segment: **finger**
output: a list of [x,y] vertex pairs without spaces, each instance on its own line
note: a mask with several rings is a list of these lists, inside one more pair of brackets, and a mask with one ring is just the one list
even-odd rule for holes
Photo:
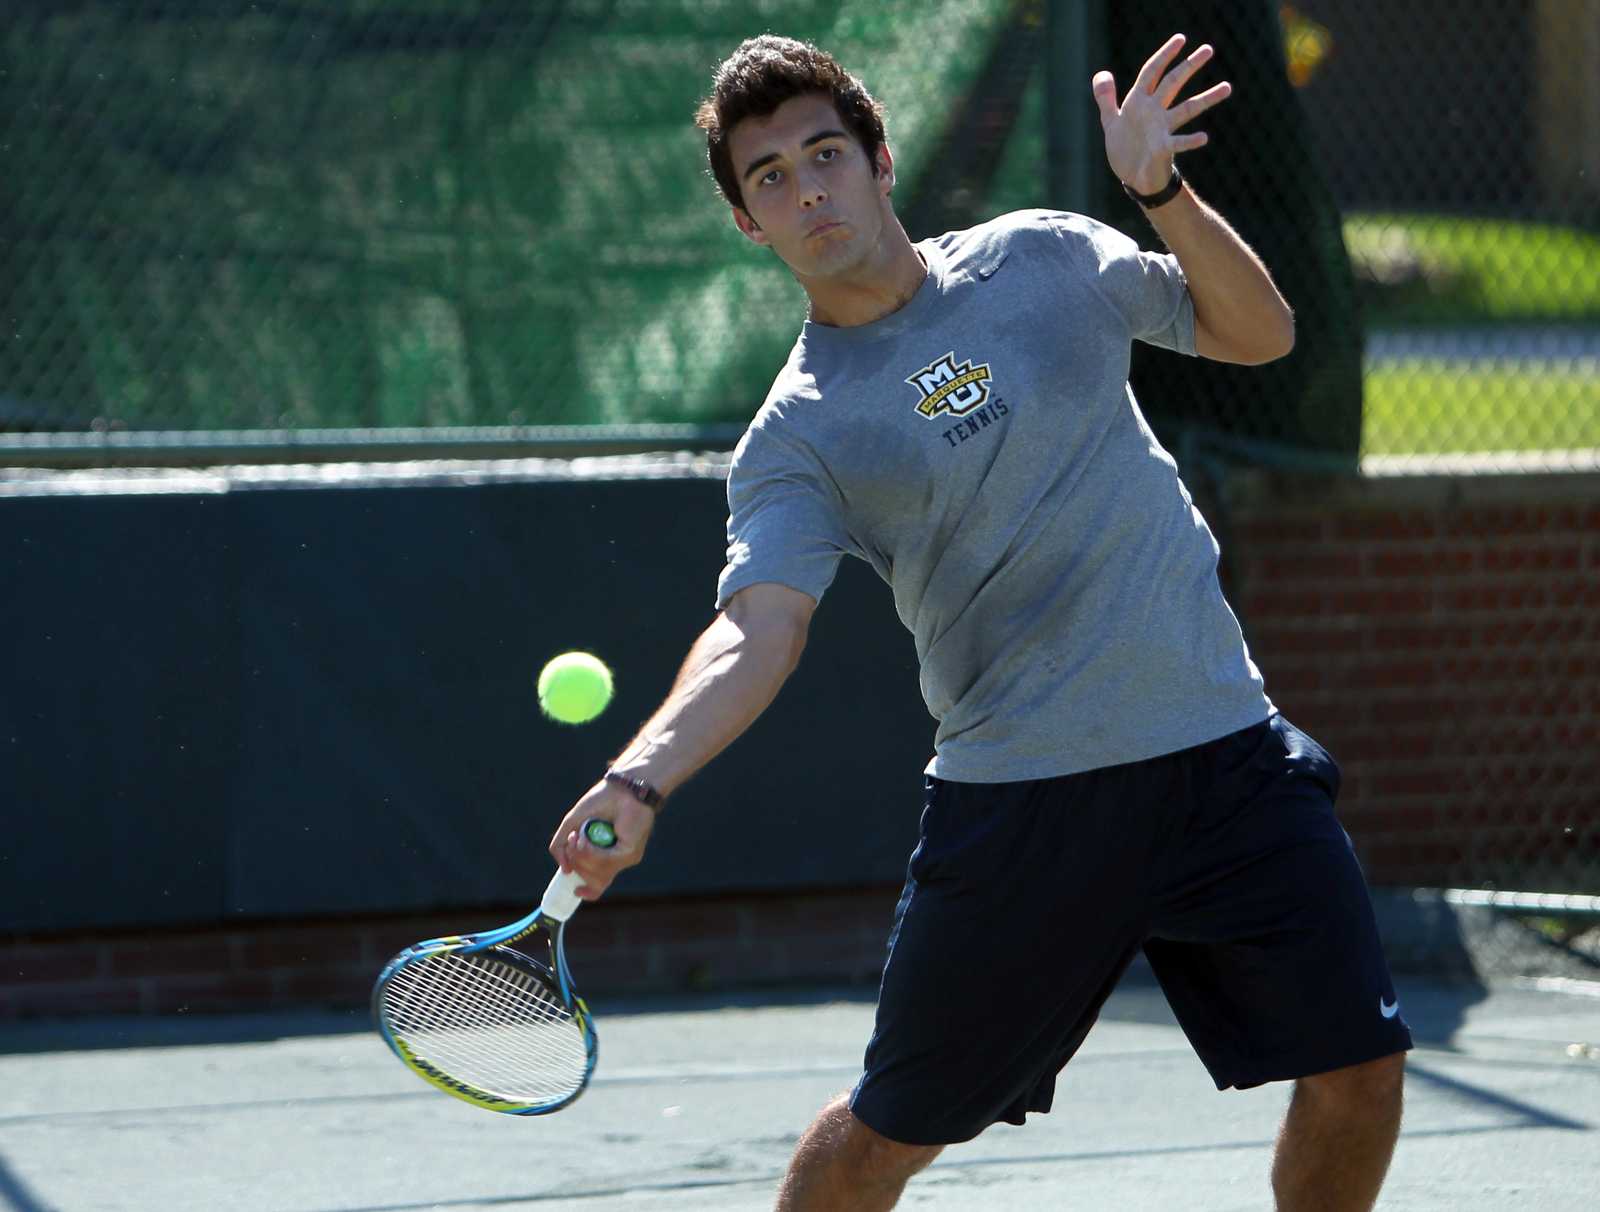
[[1223,101],[1232,93],[1231,84],[1224,81],[1191,98],[1169,111],[1168,130],[1174,131],[1185,125],[1201,114]]
[[575,866],[585,871],[593,870],[597,863],[609,862],[614,854],[614,849],[598,847],[586,837],[584,830],[580,827],[573,830],[568,834],[569,853],[573,859]]
[[559,826],[547,848],[549,853],[563,872],[570,871],[570,863],[566,853],[566,839]]
[[1209,136],[1204,132],[1197,132],[1192,134],[1176,136],[1168,147],[1175,153],[1184,152],[1196,149],[1205,145],[1209,140]]
[[1142,90],[1153,95],[1162,75],[1185,43],[1185,34],[1175,34],[1146,61],[1134,83],[1132,91]]
[[560,852],[558,856],[558,861],[563,871],[568,873],[576,871],[576,854],[578,835],[575,830],[568,830],[560,840]]
[[1197,72],[1202,67],[1214,56],[1214,49],[1207,43],[1199,48],[1190,55],[1161,81],[1157,96],[1163,107],[1170,107],[1177,96]]
[[572,870],[579,878],[579,883],[575,891],[582,899],[594,899],[603,894],[613,878],[613,874],[587,862],[573,864]]
[[574,867],[581,880],[577,892],[584,899],[598,899],[609,887],[621,870],[621,866],[601,861],[585,861]]
[[1114,77],[1110,71],[1102,70],[1092,78],[1092,94],[1098,108],[1101,121],[1103,126],[1119,115]]

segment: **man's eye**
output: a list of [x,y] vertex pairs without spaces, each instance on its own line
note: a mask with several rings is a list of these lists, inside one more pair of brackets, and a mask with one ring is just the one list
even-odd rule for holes
[[826,162],[830,161],[836,158],[839,153],[837,148],[824,148],[819,152],[817,157],[819,161]]
[[775,184],[780,176],[780,170],[774,169],[762,176],[759,180],[758,184],[764,185]]

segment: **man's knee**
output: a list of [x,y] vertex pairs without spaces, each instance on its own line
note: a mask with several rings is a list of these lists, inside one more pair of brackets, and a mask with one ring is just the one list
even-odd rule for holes
[[866,1183],[902,1183],[929,1165],[942,1150],[943,1146],[921,1146],[902,1143],[884,1136],[855,1117],[842,1099],[830,1108],[835,1124],[834,1140],[838,1156]]
[[1332,1109],[1370,1114],[1375,1110],[1397,1108],[1401,1100],[1404,1077],[1405,1054],[1401,1052],[1359,1064],[1299,1079],[1297,1088],[1316,1102]]

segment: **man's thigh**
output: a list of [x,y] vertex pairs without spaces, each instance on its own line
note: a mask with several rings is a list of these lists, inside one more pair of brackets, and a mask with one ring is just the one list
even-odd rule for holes
[[1145,950],[1175,1013],[1219,1088],[1252,1086],[1356,1065],[1408,1049],[1412,1043],[1381,946],[1368,889],[1350,840],[1334,814],[1339,769],[1326,751],[1279,716],[1268,729],[1218,756],[1209,794],[1190,824],[1182,861],[1162,895]]
[[1145,890],[1140,881],[1149,867],[1149,819],[1132,811],[1114,770],[1106,777],[989,785],[931,782],[920,843],[911,860],[885,967],[874,1031],[850,1108],[861,1121],[890,1139],[910,1144],[949,1144],[970,1139],[995,1122],[1024,1123],[1026,1113],[1050,1110],[1056,1074],[1081,1044],[1142,938]]

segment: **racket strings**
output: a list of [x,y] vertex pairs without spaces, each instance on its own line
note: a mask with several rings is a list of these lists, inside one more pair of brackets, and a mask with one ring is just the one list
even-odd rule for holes
[[584,1031],[555,991],[538,977],[486,955],[443,952],[408,963],[393,975],[382,992],[381,1007],[391,1033],[416,1056],[447,1076],[509,1101],[536,1104],[558,1102],[580,1090],[589,1063]]

